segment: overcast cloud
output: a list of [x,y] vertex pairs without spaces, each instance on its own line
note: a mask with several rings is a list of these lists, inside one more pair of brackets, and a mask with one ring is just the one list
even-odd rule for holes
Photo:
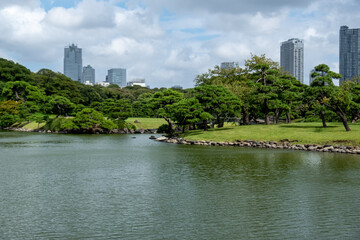
[[144,77],[151,87],[170,87],[174,85],[180,85],[186,88],[193,87],[193,81],[196,76],[225,61],[236,61],[243,65],[245,59],[249,58],[251,54],[265,54],[274,60],[279,61],[280,43],[291,38],[305,39],[305,84],[311,68],[321,63],[328,64],[334,71],[338,71],[338,33],[341,25],[347,25],[351,28],[360,28],[358,11],[360,4],[358,0],[309,0],[299,1],[277,0],[254,0],[250,1],[228,0],[219,1],[215,0],[179,1],[157,0],[109,0],[105,1],[95,0],[0,0],[0,56],[21,63],[35,72],[42,68],[47,68],[63,73],[63,52],[65,46],[74,43],[83,49],[83,65],[91,64],[96,70],[96,82],[104,81],[108,69],[118,67],[127,68],[127,80],[137,77]]

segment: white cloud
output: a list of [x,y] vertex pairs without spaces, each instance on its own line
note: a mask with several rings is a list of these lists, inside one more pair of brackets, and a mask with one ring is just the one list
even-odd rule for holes
[[255,54],[265,54],[275,60],[279,60],[280,43],[290,38],[300,38],[305,40],[305,79],[312,67],[321,63],[329,64],[334,70],[338,70],[338,33],[341,25],[347,25],[351,28],[360,27],[354,24],[360,20],[357,10],[360,6],[360,2],[356,0],[317,0],[313,1],[263,0],[244,1],[230,0],[219,1],[213,0],[204,1],[130,0],[125,2],[127,8],[122,8],[118,3],[125,3],[121,0],[79,0],[77,4],[69,8],[57,7],[45,11],[38,0],[24,0],[6,1],[0,0],[0,57],[8,57],[20,63],[24,62],[33,71],[39,70],[39,66],[52,68],[56,71],[62,71],[63,49],[67,44],[75,43],[83,49],[83,63],[92,65],[96,70],[97,80],[102,81],[105,77],[107,69],[115,67],[126,67],[129,81],[133,77],[144,77],[152,87],[170,87],[174,85],[181,85],[185,87],[192,87],[195,76],[224,61],[239,61],[241,66],[251,52]]

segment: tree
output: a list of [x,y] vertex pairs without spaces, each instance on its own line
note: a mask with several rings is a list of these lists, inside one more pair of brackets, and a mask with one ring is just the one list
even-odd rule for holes
[[125,120],[129,117],[132,116],[132,108],[130,100],[126,99],[115,100],[115,101],[112,99],[108,99],[101,103],[101,109],[105,116],[109,117],[110,119],[117,120]]
[[7,97],[7,99],[9,99],[17,101],[21,100],[21,101],[25,102],[29,100],[34,101],[40,103],[44,101],[45,100],[45,96],[41,89],[26,82],[22,81],[16,81],[14,82],[7,82],[4,87],[2,93],[3,96]]
[[[321,105],[327,107],[334,112],[339,116],[347,132],[351,130],[349,126],[347,121],[346,112],[350,107],[352,99],[351,94],[347,92],[345,88],[337,88],[333,83],[333,79],[340,79],[341,75],[337,73],[330,71],[330,68],[326,64],[321,64],[316,66],[314,71],[311,76],[315,79],[314,80],[311,85],[311,90],[314,96],[316,101]],[[324,111],[321,111],[322,119],[324,119]]]
[[80,91],[76,82],[71,79],[60,73],[56,73],[48,69],[41,69],[35,74],[33,74],[36,83],[38,87],[44,89],[45,95],[50,96],[55,95],[65,97],[74,103],[79,103],[81,99]]
[[67,98],[62,96],[54,95],[55,96],[51,96],[49,102],[51,104],[52,108],[52,112],[56,114],[58,118],[61,114],[61,116],[66,116],[75,108],[75,104],[74,104]]
[[174,104],[178,102],[182,99],[183,99],[183,94],[178,92],[171,89],[166,89],[159,92],[156,92],[153,96],[151,100],[152,105],[152,109],[156,112],[156,116],[164,118],[165,120],[168,124],[168,131],[171,135],[173,133],[174,129],[174,125],[171,119],[171,116],[173,105]]
[[[241,108],[241,103],[239,99],[226,88],[222,86],[203,85],[205,86],[200,86],[195,88],[195,97],[203,107],[204,111],[208,113],[213,116],[214,122],[212,123],[218,124],[218,127],[223,127],[224,122],[230,120],[239,116]],[[207,118],[205,118],[204,124],[208,125],[207,124]],[[205,130],[207,129],[205,126]]]
[[173,104],[172,113],[172,117],[176,123],[177,125],[182,126],[182,130],[183,134],[185,132],[185,128],[187,125],[194,124],[200,121],[201,119],[201,115],[204,111],[203,107],[196,98],[190,98],[188,99],[183,99],[177,103]]
[[104,118],[103,114],[93,109],[89,108],[86,108],[81,111],[77,113],[75,119],[74,117],[73,121],[76,125],[78,128],[90,131],[93,131],[98,128],[102,128],[110,130],[111,129],[115,129],[116,125],[111,121]]

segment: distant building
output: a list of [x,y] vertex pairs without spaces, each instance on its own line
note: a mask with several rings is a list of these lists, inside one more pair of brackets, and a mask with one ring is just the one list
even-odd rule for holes
[[134,78],[133,80],[127,83],[127,86],[137,86],[146,87],[145,79],[143,78]]
[[302,83],[304,83],[304,44],[302,40],[295,38],[294,38],[281,43],[280,52],[280,65],[284,71],[285,71],[289,72],[292,76],[296,78]]
[[342,76],[342,79],[340,81],[340,85],[344,81],[352,79],[358,77],[360,74],[360,29],[351,29],[347,26],[340,26],[339,57],[339,72]]
[[234,68],[238,68],[239,67],[239,63],[237,62],[222,62],[220,66],[221,69],[224,69],[229,70]]
[[95,69],[93,68],[89,65],[85,67],[83,67],[82,80],[82,82],[85,84],[89,84],[89,83],[93,85],[94,83],[95,85]]
[[108,69],[108,74],[106,77],[106,82],[108,82],[111,84],[116,84],[121,87],[125,87],[126,85],[126,69],[118,68],[114,68],[109,70]]
[[99,85],[105,87],[109,86],[111,84],[108,82],[97,82],[96,85]]
[[64,75],[70,78],[75,81],[82,81],[82,49],[77,47],[77,46],[73,44],[68,47],[65,47],[64,52]]

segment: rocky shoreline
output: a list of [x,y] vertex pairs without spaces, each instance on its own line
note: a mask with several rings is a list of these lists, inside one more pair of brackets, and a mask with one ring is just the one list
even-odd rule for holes
[[336,146],[325,144],[326,145],[308,144],[292,144],[288,141],[274,142],[276,141],[265,141],[243,140],[238,140],[235,142],[224,142],[204,141],[200,140],[198,141],[194,141],[186,140],[182,138],[168,138],[164,136],[157,138],[155,136],[151,136],[150,139],[163,142],[170,143],[189,145],[219,146],[249,147],[258,148],[286,149],[295,150],[309,151],[324,152],[341,153],[356,154],[360,154],[360,146],[351,147],[353,146]]
[[157,129],[142,129],[144,128],[133,130],[135,129],[115,129],[108,131],[107,131],[103,129],[97,128],[89,130],[70,130],[56,131],[36,129],[35,130],[31,129],[23,128],[5,128],[4,130],[14,131],[25,132],[31,132],[46,133],[50,133],[71,134],[155,134],[157,133]]

